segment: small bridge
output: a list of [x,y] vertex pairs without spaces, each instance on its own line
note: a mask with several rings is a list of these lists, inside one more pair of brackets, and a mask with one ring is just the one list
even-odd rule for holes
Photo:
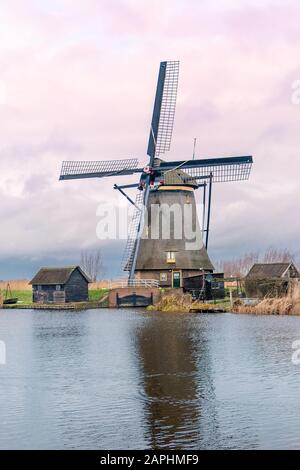
[[146,307],[156,302],[160,297],[161,293],[159,287],[159,283],[157,280],[149,279],[135,279],[131,280],[125,279],[114,281],[109,284],[110,291],[108,295],[108,301],[109,307]]
[[120,296],[120,292],[119,290],[116,294],[117,307],[146,307],[150,305],[153,305],[153,293],[151,292],[149,296],[144,295],[140,295],[133,291],[130,295]]
[[115,280],[109,281],[108,285],[108,289],[113,289],[126,288],[130,287],[133,288],[137,287],[140,288],[140,287],[145,288],[160,288],[159,281],[155,279],[134,279],[122,278]]

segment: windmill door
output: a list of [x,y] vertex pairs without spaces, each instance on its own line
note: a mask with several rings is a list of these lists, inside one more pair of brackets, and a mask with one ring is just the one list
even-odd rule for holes
[[180,283],[181,285],[181,275],[180,271],[173,271],[173,288],[179,288],[181,287]]

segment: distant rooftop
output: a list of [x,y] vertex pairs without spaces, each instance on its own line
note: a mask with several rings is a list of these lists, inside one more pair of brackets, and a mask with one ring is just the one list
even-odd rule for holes
[[290,268],[295,271],[296,276],[294,277],[300,276],[300,274],[295,266],[291,260],[290,262],[266,263],[258,263],[254,264],[248,273],[246,277],[255,279],[264,278],[279,278],[283,277],[286,271]]

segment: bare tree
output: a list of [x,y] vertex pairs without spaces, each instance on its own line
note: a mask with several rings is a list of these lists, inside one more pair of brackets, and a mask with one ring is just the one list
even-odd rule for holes
[[282,262],[290,262],[294,257],[294,253],[293,253],[289,250],[287,248],[283,249],[277,249],[271,246],[266,251],[263,257],[263,262],[267,263]]
[[245,275],[249,270],[254,263],[258,262],[259,256],[259,252],[250,252],[246,253],[240,257],[232,260],[223,261],[223,270],[226,277],[241,277]]
[[257,251],[258,252],[252,252],[246,253],[235,259],[229,260],[218,261],[216,264],[217,271],[218,270],[225,273],[225,277],[242,277],[246,275],[249,271],[253,264],[261,262],[265,263],[280,262],[289,262],[294,258],[294,254],[287,248],[283,249],[278,249],[273,247],[269,247],[265,252],[261,254]]
[[81,251],[81,258],[80,265],[83,270],[91,279],[94,283],[96,281],[100,274],[103,274],[104,270],[103,260],[102,253],[100,249],[96,250],[90,251]]

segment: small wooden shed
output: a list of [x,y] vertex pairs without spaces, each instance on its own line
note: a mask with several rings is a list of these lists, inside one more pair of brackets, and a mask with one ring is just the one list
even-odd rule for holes
[[256,297],[260,298],[265,297],[272,297],[283,296],[287,294],[290,279],[300,279],[300,274],[294,263],[291,260],[290,262],[266,263],[258,263],[254,264],[248,273],[245,278],[245,285],[246,295],[249,297]]
[[34,277],[30,282],[33,290],[33,303],[56,303],[75,302],[88,301],[88,285],[91,281],[89,278],[79,266],[74,266],[70,267],[63,267],[59,268],[43,267]]

